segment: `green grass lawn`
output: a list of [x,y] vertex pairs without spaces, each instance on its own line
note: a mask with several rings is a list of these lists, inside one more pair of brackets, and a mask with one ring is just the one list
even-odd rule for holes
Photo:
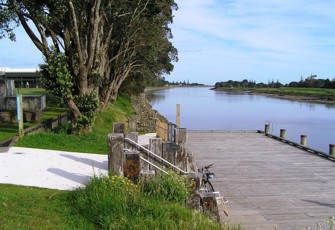
[[[0,229],[4,230],[15,229],[134,229],[138,229],[142,230],[149,229],[224,229],[216,222],[202,215],[196,210],[186,209],[180,199],[184,199],[186,194],[182,195],[178,192],[178,186],[183,186],[184,181],[175,177],[170,178],[167,174],[163,183],[159,187],[150,185],[153,181],[148,181],[139,185],[135,185],[125,178],[114,176],[103,178],[95,178],[84,187],[73,191],[62,191],[30,187],[0,184]],[[238,226],[236,227],[229,227],[226,229],[243,229]]]

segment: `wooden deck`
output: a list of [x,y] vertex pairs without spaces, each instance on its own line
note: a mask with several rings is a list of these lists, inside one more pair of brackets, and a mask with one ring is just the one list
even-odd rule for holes
[[324,222],[331,216],[335,216],[335,166],[334,162],[272,139],[259,133],[240,133],[189,131],[187,147],[194,153],[199,167],[210,163],[214,163],[212,170],[215,174],[215,179],[212,180],[215,189],[229,199],[227,206],[229,211],[229,217],[221,216],[224,221],[236,224],[240,224],[247,229],[284,229],[298,229],[302,230],[307,227],[316,228],[317,222],[324,226],[329,226]]

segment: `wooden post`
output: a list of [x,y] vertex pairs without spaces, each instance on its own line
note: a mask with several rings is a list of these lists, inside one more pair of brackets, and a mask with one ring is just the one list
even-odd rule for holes
[[124,143],[124,135],[122,134],[116,134],[112,133],[108,135],[108,171],[115,174],[119,176],[123,176],[123,168],[122,170],[123,165],[123,161]]
[[[150,138],[149,141],[149,145],[148,149],[152,152],[159,156],[160,157],[162,157],[162,139],[160,138]],[[156,159],[155,157],[149,156],[149,158],[148,160],[152,163],[160,167],[161,161]],[[154,169],[150,166],[149,164],[149,169]]]
[[270,125],[269,124],[265,124],[265,134],[268,134],[269,133]]
[[305,135],[301,135],[301,139],[300,143],[302,146],[306,146],[307,142],[307,136]]
[[198,173],[189,173],[191,174],[187,174],[187,178],[186,179],[191,185],[190,193],[186,201],[187,208],[188,207],[195,209],[198,209],[200,206],[200,198],[198,193],[200,186],[200,182],[202,178],[202,174]]
[[330,156],[335,157],[335,144],[329,144],[329,155],[332,155]]
[[286,138],[286,129],[280,129],[280,137],[284,139]]
[[176,144],[173,142],[166,141],[162,142],[162,158],[166,160],[175,165],[175,154],[179,149],[180,147]]
[[125,163],[123,168],[124,176],[126,177],[135,183],[137,183],[140,175],[140,155],[139,151],[132,151],[130,152],[125,152]]
[[177,104],[176,107],[176,124],[179,129],[180,127],[180,104]]
[[208,192],[204,193],[200,193],[200,198],[201,196],[203,210],[204,214],[206,214],[210,216],[218,221],[220,221],[220,217],[219,213],[218,204],[216,199],[216,195],[212,192]]
[[[125,136],[125,138],[128,138],[137,143],[138,141],[138,133],[136,132],[129,132],[131,133],[126,133]],[[126,142],[125,143],[125,149],[135,150],[137,149],[136,146],[133,145]]]
[[125,125],[123,123],[117,122],[113,122],[113,133],[124,133],[125,131]]
[[185,171],[187,171],[187,161],[188,163],[186,147],[187,139],[187,129],[183,128],[176,128],[175,137],[175,143],[180,147],[178,151],[176,152],[176,156],[175,161],[176,159],[175,165]]

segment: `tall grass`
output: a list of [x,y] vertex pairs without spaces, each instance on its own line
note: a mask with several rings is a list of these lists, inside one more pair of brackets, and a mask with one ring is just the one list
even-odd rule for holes
[[[104,178],[94,178],[85,188],[79,189],[71,193],[71,202],[73,207],[82,215],[93,223],[99,229],[192,229],[223,229],[219,224],[203,216],[196,211],[184,208],[177,199],[172,199],[164,192],[171,189],[167,187],[174,187],[176,181],[171,183],[161,184],[161,190],[162,194],[158,195],[159,191],[155,191],[155,195],[151,196],[148,188],[145,192],[125,178],[114,176]],[[154,179],[151,183],[156,183]],[[157,180],[161,181],[162,177]]]

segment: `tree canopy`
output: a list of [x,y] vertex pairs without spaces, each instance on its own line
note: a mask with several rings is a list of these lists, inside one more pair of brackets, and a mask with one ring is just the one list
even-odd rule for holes
[[7,37],[11,40],[15,40],[14,28],[21,25],[35,45],[41,52],[45,58],[45,63],[41,67],[46,89],[50,90],[60,102],[65,103],[73,114],[74,125],[89,126],[98,108],[106,108],[110,100],[115,100],[122,82],[129,76],[142,76],[143,74],[157,76],[170,73],[173,69],[172,61],[177,61],[177,51],[170,41],[172,35],[169,26],[173,19],[173,10],[177,10],[177,6],[174,0],[6,0],[0,0],[0,38]]

